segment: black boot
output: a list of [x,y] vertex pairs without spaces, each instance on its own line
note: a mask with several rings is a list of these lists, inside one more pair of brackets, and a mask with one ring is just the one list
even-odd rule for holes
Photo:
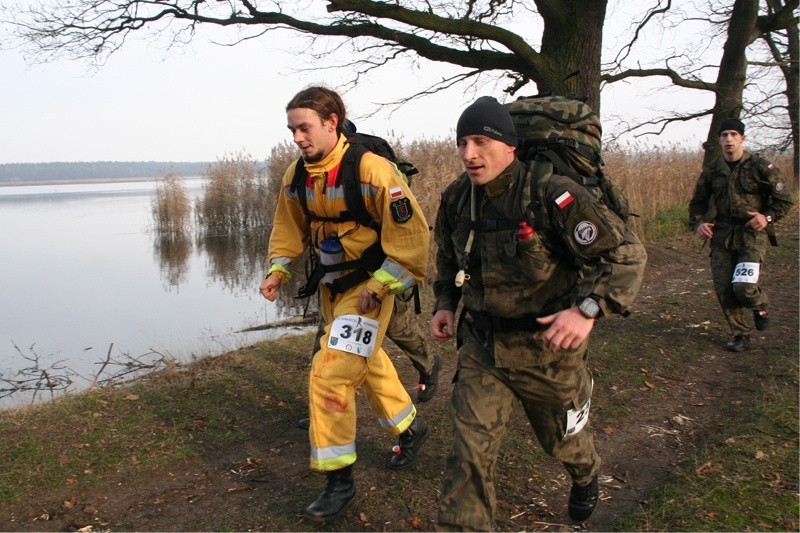
[[728,342],[725,346],[726,350],[734,352],[742,352],[748,347],[750,343],[750,339],[749,335],[736,335],[732,341]]
[[299,419],[296,424],[297,427],[304,430],[308,431],[310,426],[310,418],[306,417],[306,418]]
[[387,466],[391,469],[401,469],[406,467],[413,463],[418,456],[420,447],[427,437],[429,432],[427,424],[417,416],[407,430],[399,435],[398,444],[395,448],[395,454],[390,457],[387,461]]
[[766,309],[759,310],[755,310],[753,311],[755,327],[757,331],[765,331],[768,327],[769,321],[769,317]]
[[596,474],[587,486],[580,486],[573,482],[570,494],[568,509],[569,515],[574,521],[582,522],[588,519],[595,509],[599,498],[599,488],[598,477]]
[[356,493],[352,473],[352,464],[341,469],[328,472],[326,485],[324,490],[317,499],[305,508],[304,513],[305,518],[316,522],[323,523],[336,519],[344,513],[354,501]]
[[419,380],[417,400],[419,402],[427,402],[432,398],[438,386],[438,379],[441,368],[442,361],[440,355],[434,355],[434,365],[430,373],[430,374],[421,371]]

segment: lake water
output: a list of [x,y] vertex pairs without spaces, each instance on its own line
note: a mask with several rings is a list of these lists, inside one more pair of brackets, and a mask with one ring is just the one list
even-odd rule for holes
[[[127,182],[123,183],[43,185],[0,187],[0,290],[3,296],[0,306],[0,379],[20,380],[47,369],[52,376],[69,375],[74,382],[70,391],[88,386],[110,352],[113,360],[141,357],[143,361],[157,358],[153,351],[181,361],[219,353],[294,330],[271,330],[249,333],[236,333],[243,329],[302,314],[302,301],[290,298],[297,291],[283,290],[278,304],[267,302],[257,291],[263,276],[268,234],[235,238],[201,238],[163,239],[153,234],[151,209],[156,182]],[[31,401],[32,395],[19,392],[0,400],[0,408]],[[184,179],[184,186],[191,195],[202,194],[201,178]],[[119,366],[110,365],[103,371],[107,375]],[[0,390],[10,386],[0,380]]]

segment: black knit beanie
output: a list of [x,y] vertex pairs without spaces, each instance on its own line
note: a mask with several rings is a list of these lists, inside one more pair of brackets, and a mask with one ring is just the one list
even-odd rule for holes
[[508,110],[494,98],[489,96],[484,96],[479,98],[462,112],[457,124],[456,131],[457,140],[468,135],[484,135],[516,148],[518,142],[515,128]]
[[723,131],[730,130],[734,130],[744,136],[745,126],[743,122],[735,118],[726,118],[721,124],[718,131],[718,135],[721,135]]

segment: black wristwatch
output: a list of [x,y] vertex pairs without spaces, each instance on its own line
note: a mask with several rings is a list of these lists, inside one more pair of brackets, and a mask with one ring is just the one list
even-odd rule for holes
[[586,317],[592,319],[596,319],[599,315],[601,310],[599,305],[597,301],[592,298],[588,297],[583,299],[580,303],[578,307],[579,311]]

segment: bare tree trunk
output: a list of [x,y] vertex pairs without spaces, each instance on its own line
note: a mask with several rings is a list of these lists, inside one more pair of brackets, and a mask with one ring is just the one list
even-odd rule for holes
[[[766,42],[774,60],[779,66],[783,74],[786,84],[787,111],[789,116],[793,154],[793,175],[796,179],[800,176],[798,165],[800,126],[798,122],[798,112],[800,112],[800,47],[800,38],[796,21],[786,27],[786,49],[781,49],[771,30],[764,31],[763,38]],[[797,7],[797,1],[767,0],[771,14],[792,13]]]
[[785,63],[786,59],[789,59],[789,65],[782,67],[786,79],[787,91],[786,91],[791,130],[793,153],[793,174],[796,180],[800,175],[800,171],[798,157],[800,157],[800,126],[798,114],[800,111],[800,39],[797,25],[787,28],[788,46],[788,58],[783,58]]
[[715,104],[713,110],[712,120],[704,147],[704,166],[721,155],[721,148],[718,142],[718,127],[725,118],[739,118],[742,110],[743,94],[746,77],[747,67],[746,49],[753,41],[757,35],[758,0],[736,0],[732,11],[726,40],[716,82],[717,87]]
[[570,93],[587,98],[587,102],[598,114],[600,106],[600,86],[602,39],[602,33],[607,4],[607,0],[537,0],[537,5],[544,22],[541,52],[551,66],[547,75],[541,80],[536,80],[540,92],[553,92],[559,94],[566,94]]

